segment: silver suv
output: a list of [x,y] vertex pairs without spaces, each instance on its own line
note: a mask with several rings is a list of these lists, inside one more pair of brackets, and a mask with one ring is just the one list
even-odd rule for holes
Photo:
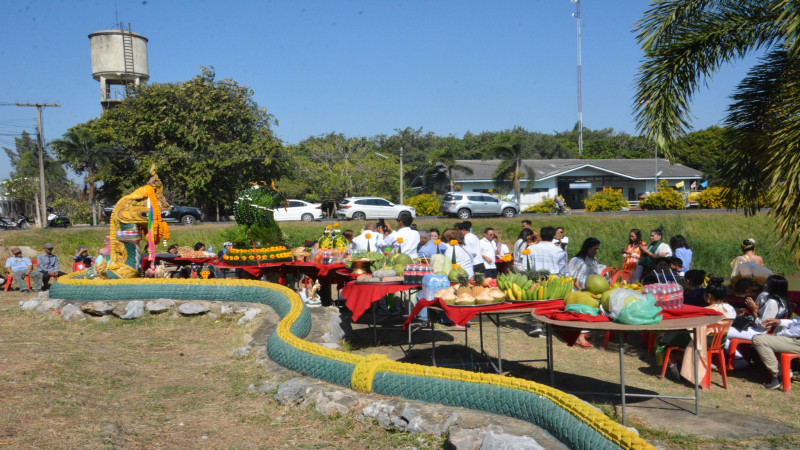
[[343,219],[362,220],[384,218],[396,219],[403,216],[416,217],[416,213],[415,208],[403,205],[396,205],[383,198],[377,197],[349,197],[344,199],[339,203],[338,218]]
[[514,202],[502,201],[497,198],[485,193],[473,192],[448,192],[443,197],[440,207],[440,211],[444,214],[457,217],[460,219],[467,219],[473,216],[503,216],[509,218],[513,217],[520,212],[520,208],[518,204]]

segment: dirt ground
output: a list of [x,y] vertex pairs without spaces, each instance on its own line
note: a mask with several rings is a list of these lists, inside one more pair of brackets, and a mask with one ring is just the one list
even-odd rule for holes
[[218,319],[151,316],[131,321],[112,320],[104,324],[94,319],[68,324],[54,313],[44,314],[19,309],[18,302],[32,296],[13,292],[0,293],[0,398],[4,407],[0,419],[0,447],[19,448],[119,447],[124,448],[293,448],[297,447],[356,448],[435,448],[441,446],[441,439],[392,432],[372,423],[357,420],[354,415],[327,418],[306,407],[280,405],[272,397],[249,391],[248,386],[273,378],[269,371],[252,359],[236,360],[229,357],[232,351],[246,342],[246,333],[252,333],[256,325],[240,326],[231,318]]

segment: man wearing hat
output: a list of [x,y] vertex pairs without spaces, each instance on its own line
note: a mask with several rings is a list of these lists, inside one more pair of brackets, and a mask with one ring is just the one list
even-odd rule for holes
[[77,250],[77,254],[73,258],[75,263],[83,264],[84,268],[88,267],[92,264],[92,260],[88,253],[88,249],[84,246],[80,246]]
[[228,241],[227,241],[223,243],[223,249],[218,252],[217,257],[218,255],[218,260],[222,260],[223,256],[228,253],[229,253],[232,247],[232,242]]
[[49,287],[49,282],[51,277],[57,277],[65,275],[67,273],[60,271],[58,257],[52,254],[53,244],[47,242],[43,247],[44,252],[38,256],[37,261],[38,270],[42,275],[42,290],[47,290]]
[[6,266],[9,272],[13,274],[14,280],[19,287],[21,292],[28,292],[28,284],[24,277],[29,276],[34,290],[41,290],[42,282],[42,276],[41,272],[32,270],[32,262],[28,257],[24,257],[20,248],[13,246],[10,250],[13,256],[7,259]]

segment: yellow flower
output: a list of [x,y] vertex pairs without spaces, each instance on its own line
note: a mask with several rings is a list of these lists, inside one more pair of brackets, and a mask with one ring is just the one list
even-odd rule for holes
[[334,222],[333,227],[338,227],[339,225],[339,223],[335,223]]
[[527,249],[522,250],[521,254],[522,253],[524,255],[529,255],[531,252],[531,250],[526,248]]
[[366,233],[365,236],[366,239],[371,239],[372,235],[371,237],[371,233]]
[[458,264],[453,264],[452,267],[454,269],[459,269],[462,267]]
[[403,239],[402,237],[398,237],[397,239],[397,243],[400,244],[402,244],[404,240]]
[[455,239],[451,240],[449,241],[451,242],[449,242],[451,246],[455,246],[458,245],[458,241]]
[[441,244],[441,240],[440,239],[436,239],[434,242],[435,245],[437,246]]
[[233,257],[234,261],[239,261],[239,259],[240,259],[238,255]]
[[270,259],[274,259],[275,257],[275,256],[273,253],[271,256],[270,254]]
[[326,227],[327,231],[328,230],[332,229],[332,227],[333,226],[329,225],[327,226]]
[[256,258],[252,255],[250,255],[249,258],[249,260],[253,260]]
[[502,256],[503,261],[508,262],[512,261],[513,258],[511,254],[506,254]]

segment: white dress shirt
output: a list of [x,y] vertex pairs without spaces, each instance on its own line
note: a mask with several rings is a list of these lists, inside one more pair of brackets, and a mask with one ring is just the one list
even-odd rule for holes
[[531,251],[530,256],[533,269],[538,270],[547,269],[551,274],[560,275],[567,275],[568,271],[567,262],[567,253],[559,247],[553,244],[552,241],[541,241],[539,244],[530,246]]
[[[367,250],[367,242],[369,241],[369,247],[370,251],[378,251],[378,238],[380,233],[376,231],[372,230],[369,231],[365,230],[359,235],[353,238],[352,244],[354,249],[359,250]],[[371,235],[369,240],[366,237],[366,233]]]
[[481,254],[480,241],[478,237],[474,233],[468,232],[464,237],[464,245],[473,258],[473,265],[484,264],[485,262]]
[[399,246],[400,252],[409,255],[412,259],[417,258],[417,249],[420,243],[419,232],[411,229],[410,227],[404,227],[393,231],[387,236],[383,238],[382,242],[378,242],[382,246],[393,246],[397,244],[397,240],[402,237],[403,241]]
[[[496,246],[494,241],[491,241],[484,237],[479,242],[480,247],[481,261],[485,266],[486,269],[495,269],[496,267],[495,263],[496,255],[497,251]],[[485,257],[489,258],[488,262]]]
[[470,278],[474,275],[473,258],[467,250],[465,245],[450,246],[449,244],[447,249],[445,252],[445,256],[448,261],[452,261],[453,254],[455,251],[455,263],[459,265],[467,272]]

